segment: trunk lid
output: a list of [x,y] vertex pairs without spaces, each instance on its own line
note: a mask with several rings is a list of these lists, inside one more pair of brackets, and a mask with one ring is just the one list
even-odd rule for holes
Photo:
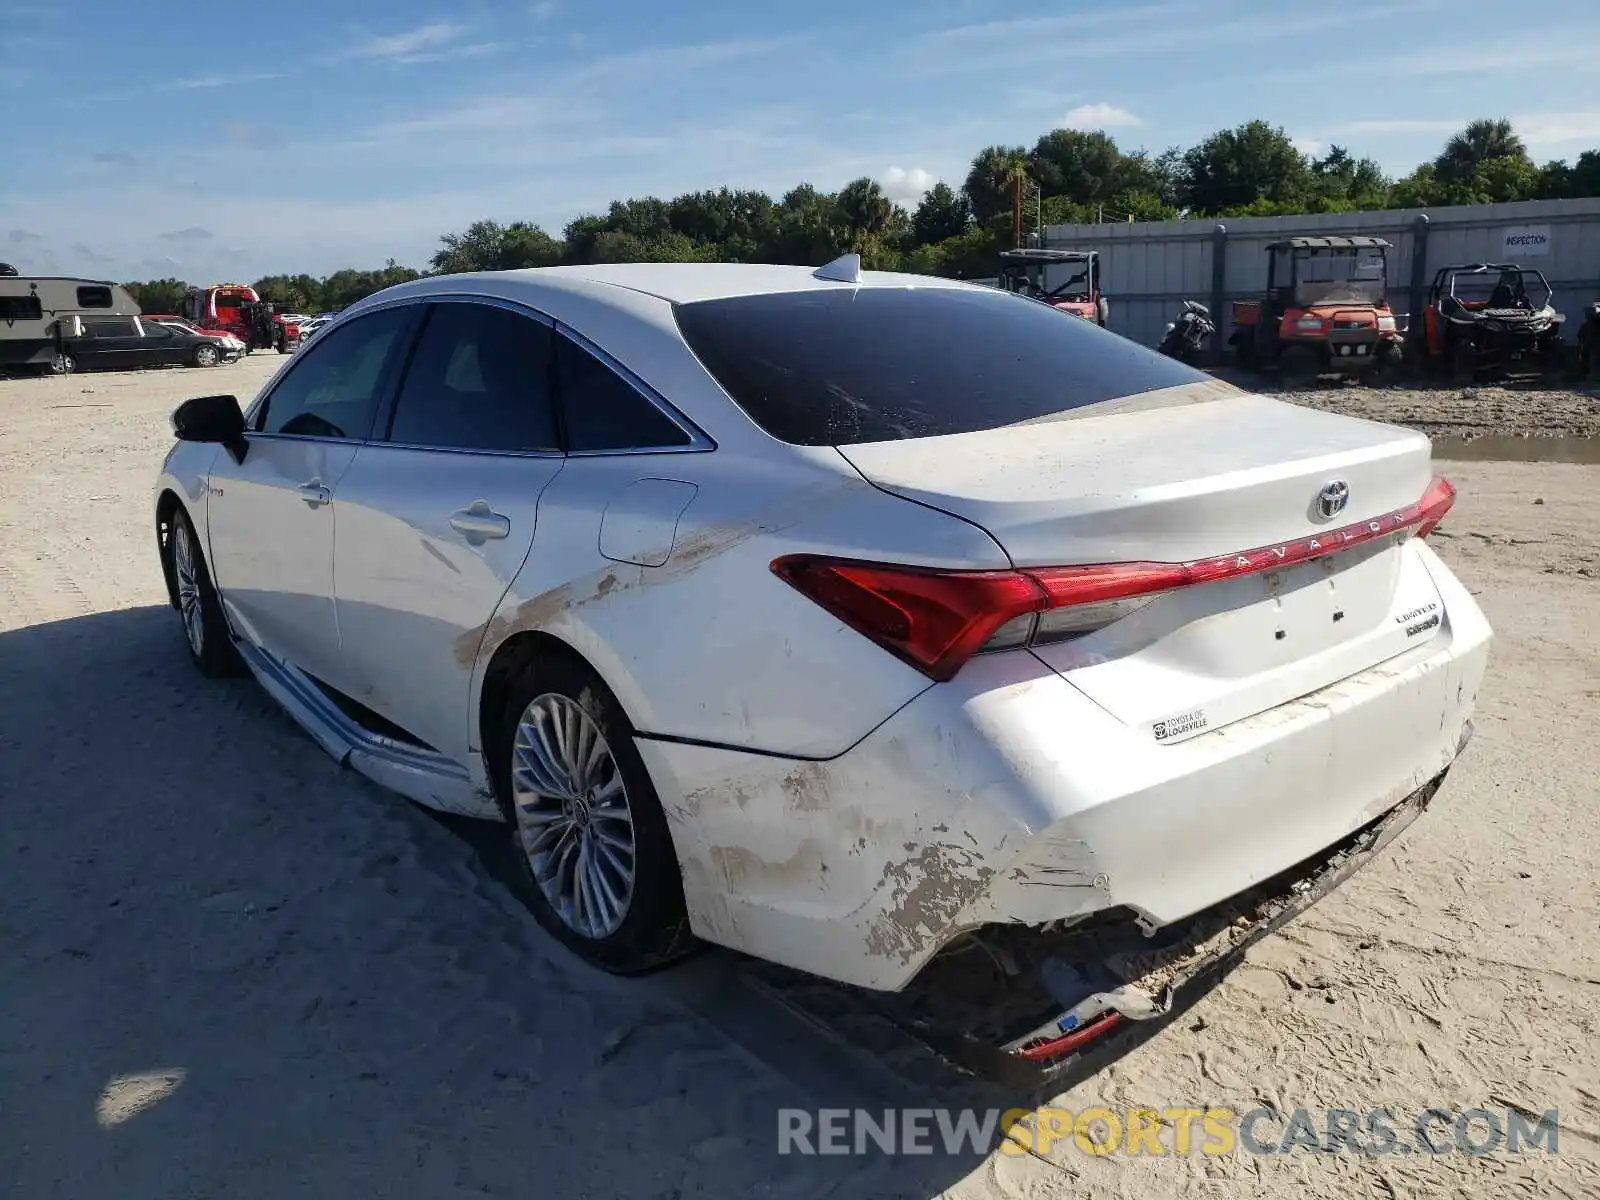
[[[1280,544],[1376,518],[1419,501],[1431,478],[1431,447],[1425,435],[1393,426],[1320,412],[1214,385],[1195,385],[1176,406],[1162,393],[1082,409],[1061,417],[969,434],[844,446],[839,451],[879,488],[973,522],[990,533],[1019,567],[1128,562],[1187,563]],[[1170,591],[1093,633],[1034,647],[1034,652],[1119,719],[1148,729],[1161,744],[1181,741],[1298,698],[1407,650],[1440,632],[1439,597],[1422,562],[1397,534],[1289,567]],[[1335,515],[1323,516],[1318,497],[1334,482],[1345,483],[1347,502]]]

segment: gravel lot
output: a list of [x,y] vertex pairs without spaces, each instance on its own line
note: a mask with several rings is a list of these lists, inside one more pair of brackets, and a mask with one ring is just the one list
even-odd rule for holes
[[[1600,468],[1548,463],[1451,463],[1462,496],[1435,543],[1483,603],[1499,634],[1472,744],[1430,812],[1351,885],[1251,952],[1246,963],[1184,1018],[1063,1097],[1063,1105],[1393,1108],[1408,1117],[1432,1106],[1560,1109],[1559,1154],[1467,1156],[1092,1157],[1065,1143],[1050,1154],[956,1159],[778,1158],[776,1108],[882,1103],[892,1092],[865,1057],[837,1050],[741,987],[732,957],[712,952],[652,979],[620,982],[582,967],[543,936],[494,878],[493,859],[471,825],[439,820],[339,770],[248,680],[208,683],[190,667],[160,584],[149,517],[149,487],[170,438],[166,415],[184,396],[231,388],[246,399],[281,361],[268,355],[219,369],[0,381],[0,879],[0,1191],[20,1197],[912,1196],[1025,1197],[1594,1195],[1600,1183],[1600,824],[1595,818],[1600,667]],[[1593,394],[1339,389],[1296,399],[1451,433],[1597,434],[1600,405]]]

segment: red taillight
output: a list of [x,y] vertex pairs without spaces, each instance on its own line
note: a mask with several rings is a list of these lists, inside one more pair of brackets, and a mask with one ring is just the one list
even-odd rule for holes
[[771,566],[775,573],[844,622],[936,680],[949,679],[1002,624],[1019,615],[1048,607],[1047,595],[1026,575],[1012,571],[946,571],[800,555],[777,559]]
[[1453,505],[1456,491],[1446,479],[1436,476],[1417,503],[1373,519],[1288,542],[1186,563],[1145,562],[1077,565],[994,571],[957,571],[801,555],[783,557],[770,564],[775,573],[845,623],[937,681],[950,679],[978,649],[1025,645],[1052,637],[1071,636],[1100,628],[1162,592],[1294,565],[1408,530],[1420,538],[1433,530]]
[[1445,477],[1439,476],[1433,479],[1423,497],[1417,506],[1420,518],[1416,531],[1416,537],[1426,537],[1437,526],[1452,507],[1456,497],[1455,489]]

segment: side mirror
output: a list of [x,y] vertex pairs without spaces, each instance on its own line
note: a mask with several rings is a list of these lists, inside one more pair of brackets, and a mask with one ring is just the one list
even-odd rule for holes
[[190,399],[179,406],[172,415],[172,427],[178,440],[225,445],[238,463],[243,461],[247,445],[244,435],[246,430],[243,414],[236,397],[232,395],[214,395]]

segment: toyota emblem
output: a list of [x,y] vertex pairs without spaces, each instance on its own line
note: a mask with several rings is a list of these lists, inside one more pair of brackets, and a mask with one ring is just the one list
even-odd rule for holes
[[1325,485],[1318,494],[1316,505],[1316,512],[1320,519],[1327,520],[1333,518],[1345,509],[1349,496],[1349,485],[1343,480],[1334,480]]

